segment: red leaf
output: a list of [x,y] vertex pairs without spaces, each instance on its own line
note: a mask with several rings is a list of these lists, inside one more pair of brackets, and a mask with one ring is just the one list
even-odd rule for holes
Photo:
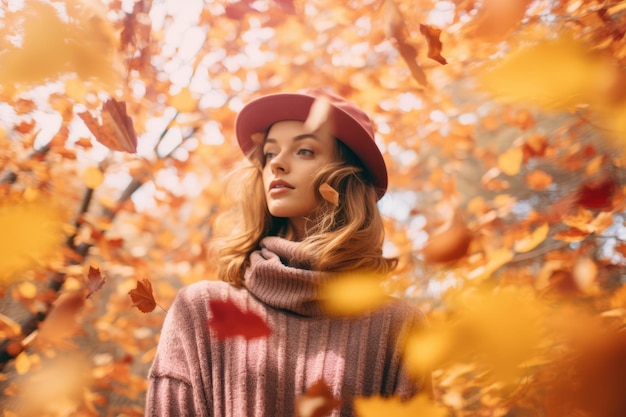
[[137,280],[137,284],[136,288],[129,291],[129,294],[133,302],[133,305],[137,307],[141,312],[147,313],[151,312],[155,309],[157,304],[152,291],[152,287],[150,281],[144,278],[142,281]]
[[331,412],[342,404],[341,400],[334,397],[332,392],[323,379],[320,379],[308,388],[307,391],[296,399],[296,417],[325,417],[331,414]]
[[99,268],[95,268],[90,265],[87,280],[87,285],[88,293],[85,298],[88,298],[97,291],[102,288],[106,281],[106,279],[101,273]]
[[420,31],[422,35],[426,38],[428,45],[428,57],[442,64],[443,65],[447,64],[446,59],[441,55],[442,47],[442,43],[440,39],[441,30],[424,24],[420,24]]
[[209,327],[216,331],[219,339],[225,339],[237,336],[242,336],[247,340],[258,338],[267,337],[271,332],[271,330],[265,321],[257,313],[250,311],[243,311],[230,299],[226,301],[214,300],[209,301],[209,306],[211,313],[211,317],[208,321]]
[[606,207],[610,205],[614,194],[616,190],[616,184],[614,178],[608,175],[604,175],[604,176],[586,183],[582,184],[578,191],[578,203],[583,207],[591,209],[597,209]]

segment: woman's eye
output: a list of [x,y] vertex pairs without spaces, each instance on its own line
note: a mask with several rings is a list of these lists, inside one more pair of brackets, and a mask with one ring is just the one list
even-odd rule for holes
[[312,150],[308,149],[300,149],[298,152],[299,155],[310,156],[314,155],[314,152]]
[[266,152],[265,151],[264,156],[266,161],[271,159],[277,155],[273,152],[268,152],[270,151]]

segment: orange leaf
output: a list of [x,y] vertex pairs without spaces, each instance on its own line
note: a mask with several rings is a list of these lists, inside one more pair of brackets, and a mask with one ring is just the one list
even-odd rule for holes
[[543,190],[550,186],[553,182],[552,176],[543,171],[539,170],[534,170],[526,175],[526,182],[532,189],[537,190]]
[[552,237],[555,239],[567,242],[577,242],[585,239],[590,233],[589,231],[585,231],[575,228],[570,228],[570,229],[557,233]]
[[97,291],[102,288],[106,281],[106,279],[101,273],[99,268],[95,268],[90,265],[87,280],[87,285],[88,293],[86,298],[88,298]]
[[136,306],[141,312],[148,313],[153,311],[156,307],[156,301],[154,297],[151,284],[148,279],[145,278],[141,281],[137,280],[137,284],[136,288],[129,291],[130,296],[134,306]]
[[323,198],[327,201],[336,206],[339,204],[339,195],[337,191],[328,184],[324,183],[319,187],[319,191]]
[[523,160],[523,150],[520,148],[511,148],[499,156],[497,162],[499,167],[502,172],[510,176],[517,175],[520,171]]
[[420,24],[420,31],[422,35],[426,38],[428,45],[428,57],[442,64],[443,65],[448,64],[446,60],[441,54],[442,47],[442,43],[440,39],[441,30],[428,25]]
[[243,311],[230,299],[226,301],[216,300],[209,301],[209,308],[211,312],[211,317],[208,321],[208,326],[216,331],[218,339],[225,339],[237,336],[243,336],[246,340],[267,337],[272,331],[263,318],[253,311]]
[[40,325],[36,341],[37,345],[42,346],[46,346],[50,345],[68,348],[72,348],[76,345],[68,340],[76,334],[79,329],[77,318],[84,305],[85,298],[83,291],[76,291],[74,292],[61,294],[55,302],[53,307],[48,316]]
[[296,417],[324,417],[330,415],[332,411],[340,406],[342,402],[341,400],[334,397],[332,392],[323,379],[320,379],[308,388],[307,391],[296,399]]
[[133,126],[132,119],[126,114],[126,103],[117,101],[112,98],[105,101],[102,107],[101,114],[101,123],[88,112],[86,111],[78,114],[95,137],[97,141],[112,150],[135,153],[137,146],[137,137]]
[[515,252],[525,253],[533,249],[543,242],[547,237],[550,230],[550,227],[548,223],[544,223],[538,227],[531,233],[523,239],[519,240],[515,243]]
[[431,236],[422,251],[426,262],[433,263],[442,263],[454,261],[459,259],[466,255],[470,244],[473,238],[472,234],[467,227],[460,215],[456,212],[448,228],[444,231]]

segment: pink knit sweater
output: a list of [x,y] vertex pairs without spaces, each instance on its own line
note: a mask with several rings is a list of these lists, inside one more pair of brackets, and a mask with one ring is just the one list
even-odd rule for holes
[[[245,276],[245,288],[238,288],[220,281],[205,281],[196,283],[182,289],[169,310],[163,328],[156,356],[150,371],[145,416],[295,417],[295,399],[322,378],[336,397],[342,399],[342,407],[334,411],[332,417],[353,416],[353,400],[355,396],[398,395],[406,399],[421,390],[420,383],[410,379],[402,368],[400,351],[403,332],[410,326],[423,326],[423,315],[408,303],[397,300],[374,312],[357,318],[341,318],[324,316],[317,300],[319,281],[330,278],[328,274],[301,269],[296,265],[287,265],[297,243],[270,236],[262,241],[261,249],[251,254],[251,265]],[[242,336],[219,341],[214,330],[206,324],[210,316],[209,301],[230,299],[241,309],[255,312],[265,319],[272,331],[269,337],[246,341]]]

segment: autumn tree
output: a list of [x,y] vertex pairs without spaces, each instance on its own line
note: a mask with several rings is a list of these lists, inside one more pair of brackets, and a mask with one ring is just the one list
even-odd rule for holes
[[[385,282],[384,291],[412,299],[428,314],[432,327],[426,332],[409,336],[404,358],[414,371],[433,370],[435,400],[357,399],[360,417],[383,415],[390,409],[427,416],[577,415],[600,417],[626,414],[622,393],[626,384],[626,360],[624,267],[626,260],[623,139],[626,135],[626,2],[617,0],[347,0],[231,0],[199,1],[38,0],[0,3],[0,294],[0,357],[4,415],[141,415],[147,368],[152,359],[165,312],[180,286],[215,276],[210,247],[215,215],[225,204],[221,182],[225,171],[242,162],[233,131],[235,113],[251,98],[268,93],[322,85],[360,104],[373,118],[390,173],[390,191],[379,204],[386,217],[388,253],[400,257],[399,270]],[[329,293],[339,306],[344,292],[370,294],[360,304],[369,308],[381,298],[369,279],[354,280]],[[312,387],[299,401],[322,398],[326,415],[339,401],[322,385]]]

